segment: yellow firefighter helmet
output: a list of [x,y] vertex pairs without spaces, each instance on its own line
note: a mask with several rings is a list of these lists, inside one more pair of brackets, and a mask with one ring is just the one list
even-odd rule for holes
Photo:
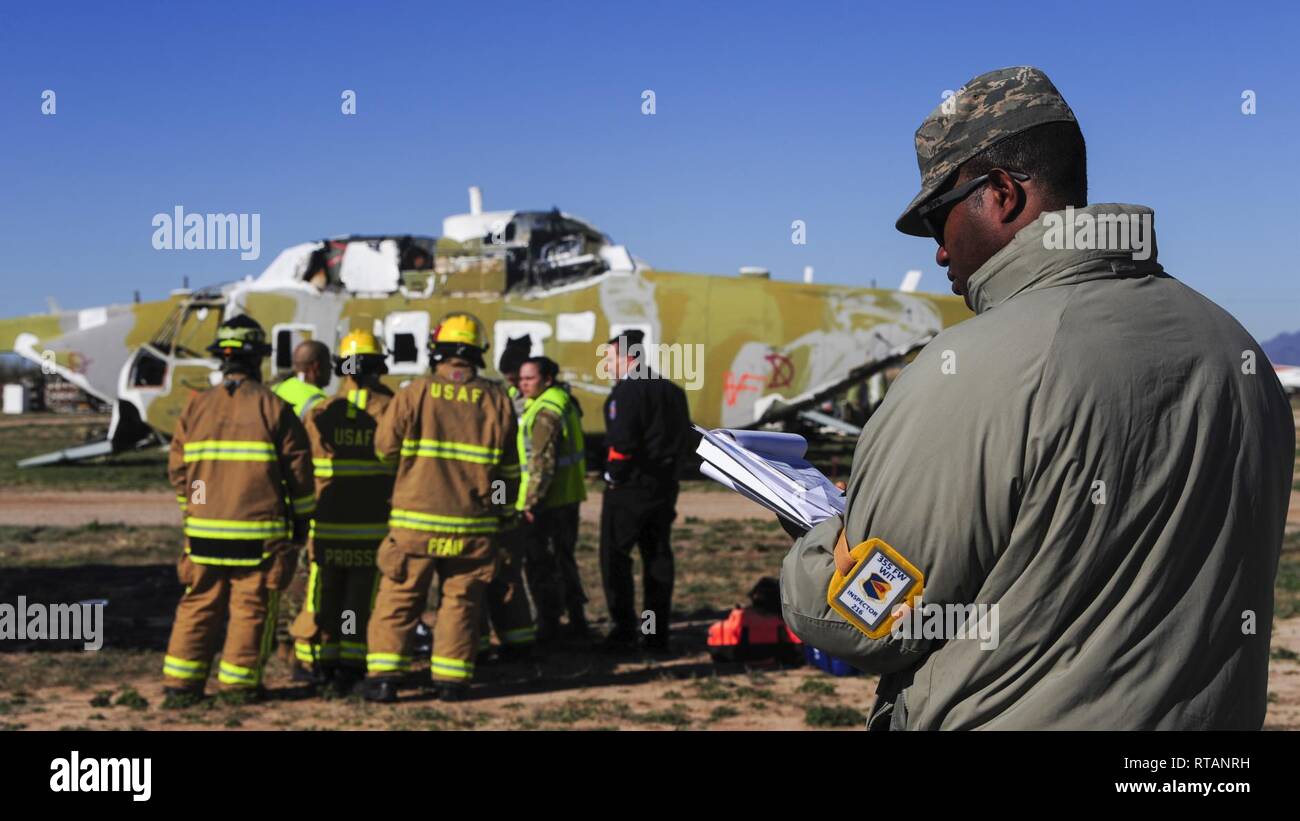
[[382,345],[372,333],[364,330],[352,330],[342,340],[338,349],[338,356],[343,357],[358,355],[385,355]]
[[350,332],[343,338],[334,357],[335,373],[340,376],[374,375],[387,373],[386,356],[382,345],[372,333],[358,329]]
[[432,332],[430,340],[432,344],[446,343],[473,346],[485,352],[489,347],[483,323],[471,314],[457,311],[442,318]]
[[430,356],[437,363],[448,357],[464,358],[479,367],[484,367],[483,355],[490,346],[484,324],[474,315],[464,312],[454,312],[443,317],[430,334]]

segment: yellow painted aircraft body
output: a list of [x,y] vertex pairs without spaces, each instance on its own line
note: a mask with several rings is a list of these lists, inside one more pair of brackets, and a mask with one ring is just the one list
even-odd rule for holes
[[247,312],[266,328],[275,348],[264,373],[269,382],[288,371],[292,347],[305,338],[318,339],[333,348],[350,329],[365,328],[381,336],[390,354],[388,381],[396,385],[428,372],[427,334],[439,317],[453,310],[470,310],[492,328],[491,364],[510,340],[528,336],[531,352],[552,357],[584,410],[584,427],[594,435],[604,431],[600,407],[612,386],[601,364],[603,342],[630,328],[644,331],[652,368],[686,388],[693,421],[705,427],[752,427],[815,403],[971,314],[960,298],[926,293],[780,281],[763,277],[703,275],[653,270],[580,220],[555,212],[474,213],[450,218],[443,225],[459,238],[347,238],[298,246],[283,252],[261,277],[193,292],[181,291],[164,300],[0,320],[0,346],[58,373],[113,406],[113,449],[130,447],[151,431],[167,438],[190,392],[209,387],[217,363],[203,352],[224,316]]

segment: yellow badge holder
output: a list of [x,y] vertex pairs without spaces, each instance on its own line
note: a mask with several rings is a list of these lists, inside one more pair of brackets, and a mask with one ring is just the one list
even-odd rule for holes
[[[912,608],[923,593],[925,575],[882,539],[872,538],[854,547],[849,553],[855,564],[846,576],[837,567],[832,577],[827,594],[827,603],[849,623],[874,640],[888,635],[896,619],[893,610],[904,605]],[[842,530],[838,539],[848,545]]]

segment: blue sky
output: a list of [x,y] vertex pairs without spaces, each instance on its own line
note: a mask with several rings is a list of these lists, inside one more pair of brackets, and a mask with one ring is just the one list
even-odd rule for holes
[[[1300,207],[1299,14],[1293,4],[1041,3],[444,3],[282,4],[225,2],[217,4],[6,4],[0,11],[0,257],[5,316],[44,310],[47,295],[67,308],[162,297],[187,274],[194,286],[256,274],[286,245],[349,231],[439,233],[442,216],[466,210],[466,186],[480,185],[488,208],[561,208],[593,222],[657,268],[732,274],[742,265],[765,265],[786,279],[813,265],[819,282],[896,285],[908,268],[923,269],[922,289],[947,290],[930,241],[898,235],[892,222],[919,187],[911,134],[945,91],[992,67],[1028,63],[1044,68],[1074,108],[1088,140],[1092,201],[1133,202],[1155,207],[1161,260],[1169,271],[1223,305],[1260,339],[1300,328],[1300,283],[1292,256]],[[189,211],[261,213],[261,259],[243,262],[236,251],[155,251],[151,219],[179,204]],[[357,92],[357,116],[339,111],[344,88]],[[795,218],[807,223],[807,245],[789,241]],[[57,114],[40,114],[44,89],[56,91]],[[1240,113],[1245,88],[1256,92],[1257,114]],[[640,113],[645,88],[656,93],[656,114]]]

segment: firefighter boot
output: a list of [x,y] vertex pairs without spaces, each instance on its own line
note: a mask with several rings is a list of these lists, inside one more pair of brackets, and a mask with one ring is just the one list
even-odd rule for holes
[[366,701],[382,703],[392,703],[396,701],[398,689],[396,680],[392,677],[372,677],[362,679],[355,689]]

